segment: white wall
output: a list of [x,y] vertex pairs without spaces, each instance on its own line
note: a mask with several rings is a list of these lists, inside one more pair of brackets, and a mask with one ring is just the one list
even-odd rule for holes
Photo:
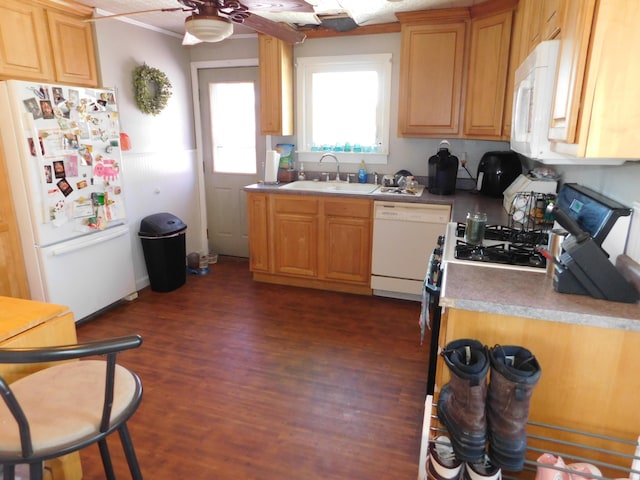
[[[133,248],[135,276],[138,290],[149,284],[141,243],[138,235],[140,220],[151,213],[169,212],[183,220],[188,226],[186,239],[187,253],[201,250],[201,233],[204,228],[201,221],[198,185],[197,181],[193,115],[189,70],[188,51],[181,44],[181,39],[117,21],[106,21],[95,24],[102,84],[116,87],[120,111],[121,127],[130,137],[133,149],[123,153],[123,175],[127,212],[131,227],[131,240]],[[135,105],[132,78],[133,69],[144,63],[163,71],[172,83],[172,95],[166,108],[157,116],[143,114]]]

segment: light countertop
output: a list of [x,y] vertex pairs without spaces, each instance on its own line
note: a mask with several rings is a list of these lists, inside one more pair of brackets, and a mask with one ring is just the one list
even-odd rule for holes
[[633,331],[640,331],[640,305],[598,300],[589,296],[558,293],[554,290],[551,277],[542,272],[525,272],[489,267],[457,264],[449,263],[446,268],[440,305],[465,310],[523,317],[528,318]]

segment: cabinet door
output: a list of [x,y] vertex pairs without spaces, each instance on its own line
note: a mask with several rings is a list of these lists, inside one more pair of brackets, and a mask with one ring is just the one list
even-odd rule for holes
[[504,107],[502,135],[503,139],[509,139],[511,134],[512,118],[513,101],[515,78],[515,72],[523,60],[521,46],[523,41],[524,17],[524,5],[521,1],[513,11],[513,15],[511,41],[508,71]]
[[52,67],[50,61],[47,22],[43,8],[20,1],[12,0],[3,0],[0,6],[0,77],[9,78],[19,78],[44,81],[52,79]]
[[11,193],[1,141],[0,142],[0,296],[4,296],[24,298],[29,298],[29,291],[18,228],[15,215]]
[[460,114],[465,46],[466,23],[462,21],[456,23],[417,25],[403,25],[400,70],[399,103],[398,136],[423,137],[460,134]]
[[371,202],[367,200],[359,200],[354,199],[347,201],[326,200],[324,204],[324,236],[321,258],[321,271],[323,277],[332,280],[358,283],[364,285],[369,285],[371,269],[371,239],[372,235],[371,210]]
[[564,0],[544,0],[541,10],[540,29],[541,40],[549,40],[557,37],[560,31],[562,20],[562,14],[564,6]]
[[49,10],[47,14],[56,75],[55,76],[57,82],[69,83],[90,86],[97,86],[98,84],[93,36],[91,23],[85,22],[81,19]]
[[274,274],[289,274],[298,276],[316,278],[318,274],[318,200],[300,196],[278,195],[273,195],[272,205],[273,217],[273,228],[272,232],[274,259]]
[[640,159],[640,146],[638,142],[638,126],[640,98],[640,64],[629,58],[628,53],[640,50],[640,2],[622,0],[598,1],[596,20],[592,29],[583,98],[578,121],[579,129],[577,134],[578,156],[590,158]]
[[500,139],[502,135],[502,124],[506,93],[506,86],[509,58],[509,50],[511,38],[512,12],[508,11],[499,14],[477,19],[471,19],[471,49],[464,124],[464,131],[465,137],[489,139]]
[[259,34],[259,63],[260,85],[260,126],[262,135],[293,135],[293,53],[292,46],[281,40],[270,36]]
[[572,144],[576,142],[576,134],[588,54],[590,38],[594,16],[596,0],[566,0],[564,18],[562,29],[555,94],[550,127],[549,138]]
[[268,201],[267,194],[247,193],[248,223],[249,246],[250,258],[250,271],[256,271],[265,272],[269,271],[269,248],[268,225]]

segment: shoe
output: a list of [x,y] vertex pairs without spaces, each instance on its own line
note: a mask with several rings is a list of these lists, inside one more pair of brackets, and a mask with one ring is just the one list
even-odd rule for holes
[[573,471],[569,474],[570,480],[590,480],[594,479],[598,480],[602,478],[602,474],[600,470],[595,466],[591,464],[587,463],[573,463],[567,465],[568,470],[569,469]]
[[462,462],[456,458],[449,438],[445,436],[438,436],[436,439],[429,442],[427,462],[427,478],[430,480],[458,480],[462,470]]
[[482,461],[473,463],[465,463],[465,468],[462,476],[463,480],[501,480],[502,476],[501,469],[493,464],[486,454]]
[[567,469],[566,465],[561,457],[556,457],[549,453],[545,453],[537,459],[537,462],[549,466],[537,466],[535,480],[569,480],[569,473],[559,469]]
[[487,386],[487,378],[490,364],[486,349],[478,340],[461,339],[448,343],[442,353],[445,363],[450,371],[450,380],[441,390],[437,404],[437,412],[439,420],[448,431],[453,449],[457,458],[462,461],[473,463],[482,461],[484,457],[487,437],[487,427],[485,411]]

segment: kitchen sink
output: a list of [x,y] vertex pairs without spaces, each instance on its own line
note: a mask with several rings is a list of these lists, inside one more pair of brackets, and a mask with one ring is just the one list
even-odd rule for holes
[[324,182],[305,180],[301,180],[286,184],[280,187],[281,189],[290,190],[322,192],[348,194],[373,194],[379,187],[379,185],[373,184],[367,184],[340,182]]

